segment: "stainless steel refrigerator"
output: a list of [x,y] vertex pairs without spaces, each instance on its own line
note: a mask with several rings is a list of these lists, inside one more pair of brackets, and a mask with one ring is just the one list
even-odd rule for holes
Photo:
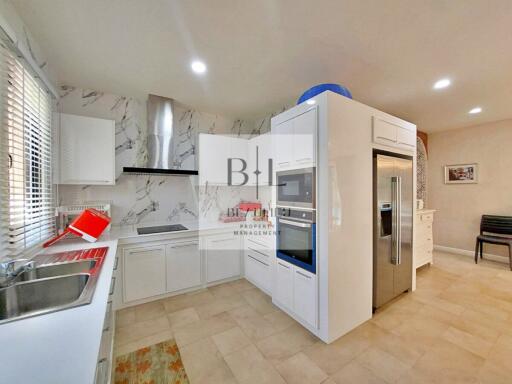
[[373,249],[374,255],[373,286],[373,307],[378,308],[412,287],[412,252],[413,230],[413,161],[408,158],[403,158],[375,153],[374,158],[374,245]]

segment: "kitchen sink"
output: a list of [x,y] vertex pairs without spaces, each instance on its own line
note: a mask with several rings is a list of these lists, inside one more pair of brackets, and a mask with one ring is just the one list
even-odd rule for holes
[[41,279],[51,277],[82,273],[88,272],[95,267],[97,261],[93,259],[89,260],[77,261],[46,265],[37,267],[31,270],[27,270],[17,276],[15,280],[17,282],[28,281],[36,279]]
[[0,321],[16,318],[36,315],[43,311],[44,313],[56,311],[78,300],[82,294],[90,278],[90,274],[77,274],[18,283],[7,287],[0,290]]
[[39,255],[32,258],[32,267],[28,267],[11,279],[6,286],[0,288],[0,324],[8,322],[90,304],[92,300],[101,268],[103,259],[109,249],[107,247],[84,250]]

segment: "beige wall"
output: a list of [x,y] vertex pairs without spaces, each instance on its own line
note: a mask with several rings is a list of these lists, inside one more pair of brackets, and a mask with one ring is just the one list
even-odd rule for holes
[[[474,251],[475,237],[479,231],[479,223],[482,214],[491,214],[512,215],[512,119],[477,126],[436,133],[429,135],[428,182],[428,207],[439,210],[436,214],[434,228],[434,244]],[[444,184],[444,165],[466,163],[478,163],[479,171],[479,179],[478,184]],[[486,245],[484,252],[505,255],[504,250],[500,247]]]

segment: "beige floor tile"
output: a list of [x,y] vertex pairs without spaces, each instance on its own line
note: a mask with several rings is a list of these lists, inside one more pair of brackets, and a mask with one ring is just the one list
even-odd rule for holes
[[512,336],[507,335],[503,334],[498,339],[496,343],[493,347],[488,357],[488,361],[498,366],[511,372],[511,382],[512,380]]
[[162,316],[157,318],[134,323],[130,325],[120,328],[116,329],[116,338],[118,345],[129,343],[152,335],[158,333],[171,330],[169,322],[166,316]]
[[254,289],[256,288],[254,285],[244,278],[237,280],[229,283],[233,288],[239,292],[242,292],[248,290]]
[[236,286],[231,283],[225,283],[214,286],[208,288],[208,289],[212,294],[214,296],[218,298],[228,297],[239,293],[240,292],[236,287]]
[[172,329],[176,329],[176,328],[185,326],[196,322],[200,320],[199,316],[194,308],[188,308],[171,313],[167,315]]
[[460,330],[481,338],[489,342],[494,343],[498,338],[501,334],[501,331],[496,329],[493,327],[481,322],[483,315],[470,310],[466,310],[465,312],[456,318],[452,322],[452,326]]
[[236,381],[231,371],[213,342],[210,338],[206,338],[192,343],[186,346],[179,348],[185,370],[192,384],[235,384]]
[[164,316],[166,315],[165,309],[162,301],[154,301],[147,303],[138,305],[133,307],[135,315],[135,321],[138,322],[152,319]]
[[285,384],[285,382],[276,369],[266,360],[255,346],[251,344],[251,345],[225,356],[225,360],[239,383],[242,384]]
[[247,305],[229,311],[229,313],[246,335],[253,341],[258,341],[276,333],[278,331],[272,324],[272,323],[256,311],[253,307]]
[[135,351],[142,348],[160,343],[169,340],[174,339],[173,331],[167,330],[165,331],[159,332],[149,336],[138,339],[134,341],[123,344],[118,344],[116,340],[115,344],[114,355],[119,356]]
[[346,365],[339,371],[332,375],[332,379],[335,383],[344,384],[386,384],[386,382],[380,378],[374,375],[370,370],[363,366],[358,362],[354,360]]
[[275,311],[277,308],[272,304],[271,297],[265,294],[257,288],[252,290],[247,290],[242,292],[241,294],[250,306],[251,305],[259,314],[264,315]]
[[287,359],[282,363],[277,365],[276,368],[287,383],[300,384],[319,384],[323,382],[328,378],[327,374],[320,369],[314,362],[307,357],[304,353],[301,352]]
[[233,352],[241,349],[247,346],[252,344],[248,337],[245,335],[239,327],[235,327],[228,330],[217,334],[212,336],[212,338],[218,349],[224,357],[225,356]]
[[449,325],[433,319],[414,315],[408,318],[408,320],[397,327],[391,330],[391,332],[403,338],[408,341],[416,340],[426,346],[430,345],[434,342],[448,329]]
[[211,292],[206,289],[193,292],[179,295],[166,299],[162,300],[164,305],[165,311],[169,313],[188,308],[197,306],[208,303],[215,299]]
[[285,330],[274,334],[256,343],[257,347],[261,351],[263,355],[275,365],[314,344],[318,339],[301,326],[297,324],[292,326]]
[[485,359],[488,356],[493,345],[493,343],[487,341],[479,337],[466,332],[454,327],[450,327],[442,336],[443,339],[452,343],[456,345]]
[[510,384],[512,380],[512,374],[510,370],[505,370],[504,368],[487,361],[481,368],[478,375],[479,384]]
[[207,319],[211,317],[230,310],[236,308],[246,305],[247,303],[242,296],[237,293],[236,294],[225,297],[216,298],[207,303],[200,305],[194,307],[197,313],[201,319]]
[[398,380],[410,367],[390,354],[375,347],[370,347],[370,348],[357,357],[356,360],[362,365],[369,370],[376,376],[389,383],[392,383]]
[[434,343],[430,349],[420,358],[413,368],[419,376],[427,377],[431,382],[442,383],[477,383],[476,375],[484,363],[484,359],[450,342],[440,339]]
[[329,375],[331,375],[340,370],[353,359],[365,351],[371,344],[369,340],[363,335],[354,333],[350,333],[344,336],[329,345],[321,341],[318,342],[304,350],[304,353],[324,371]]
[[406,339],[400,336],[398,336],[392,333],[388,333],[371,344],[390,354],[409,366],[413,366],[416,362],[426,351],[427,347],[419,341],[412,339]]
[[135,321],[135,312],[132,306],[131,308],[127,308],[116,311],[115,318],[115,322],[116,327],[123,327],[134,323]]
[[273,312],[267,314],[263,316],[277,331],[280,331],[285,329],[296,323],[294,319],[293,319],[281,310],[275,310],[277,311]]
[[199,340],[225,331],[236,326],[236,322],[226,313],[222,313],[206,320],[201,320],[182,327],[179,327],[174,330],[175,340],[180,348],[184,346]]

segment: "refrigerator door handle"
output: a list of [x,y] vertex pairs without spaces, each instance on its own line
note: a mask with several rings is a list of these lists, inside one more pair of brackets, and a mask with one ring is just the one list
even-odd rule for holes
[[397,236],[396,234],[397,240],[396,248],[397,254],[396,260],[396,265],[400,265],[402,260],[401,259],[401,249],[402,217],[402,177],[397,177],[396,191],[397,211],[397,227],[396,225],[397,232]]
[[392,210],[392,238],[391,245],[392,249],[391,256],[391,263],[398,266],[401,262],[401,257],[400,253],[401,249],[401,205],[401,177],[393,176],[391,179]]

